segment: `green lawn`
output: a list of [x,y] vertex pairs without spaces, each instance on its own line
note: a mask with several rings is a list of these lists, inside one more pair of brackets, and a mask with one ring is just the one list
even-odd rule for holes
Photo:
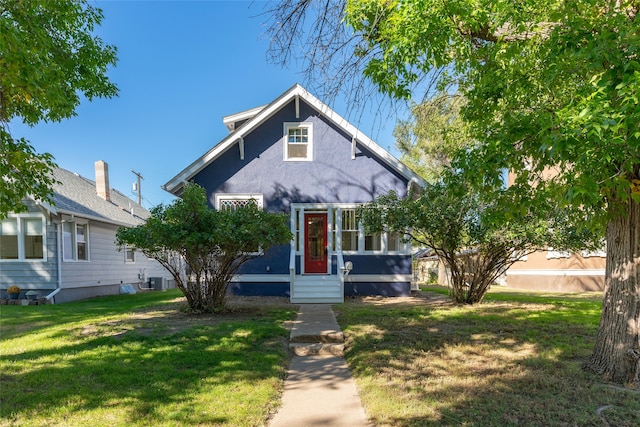
[[196,316],[182,313],[179,291],[169,291],[92,299],[82,302],[43,306],[0,306],[0,426],[173,426],[192,425],[259,426],[279,404],[287,360],[287,332],[282,323],[296,316],[293,306],[263,306],[259,304],[236,308],[235,312],[226,315]]
[[[605,385],[596,377],[580,369],[581,362],[590,354],[597,330],[601,305],[599,294],[555,294],[527,293],[499,290],[489,292],[483,304],[475,306],[456,306],[435,298],[433,293],[424,293],[421,299],[389,299],[367,298],[335,306],[336,314],[347,339],[346,358],[354,376],[367,414],[376,426],[640,426],[640,391]],[[446,295],[446,288],[431,287],[426,290]]]
[[[260,426],[279,403],[287,359],[286,347],[288,334],[282,323],[295,317],[295,307],[261,302],[235,307],[230,315],[195,316],[182,313],[179,293],[171,291],[93,299],[83,302],[46,306],[0,306],[0,426]],[[640,415],[640,392],[608,385],[580,369],[580,364],[591,351],[600,313],[600,294],[536,294],[493,290],[482,305],[471,307],[454,306],[425,292],[422,299],[368,298],[334,306],[347,337],[347,357],[368,416],[379,426],[637,426]],[[431,292],[447,293],[444,288],[428,288]]]

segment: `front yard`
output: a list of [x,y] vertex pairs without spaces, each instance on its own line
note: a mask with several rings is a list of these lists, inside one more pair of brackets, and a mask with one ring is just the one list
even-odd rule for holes
[[[0,306],[0,426],[262,426],[279,405],[287,362],[287,331],[282,325],[295,317],[296,309],[284,299],[255,297],[233,299],[234,312],[223,315],[191,316],[181,311],[182,299],[176,290],[103,298],[52,306]],[[600,294],[527,294],[504,290],[492,291],[482,305],[470,307],[453,306],[442,294],[443,288],[433,288],[411,298],[358,298],[333,307],[347,339],[346,358],[356,381],[367,414],[375,426],[637,426],[640,419],[640,392],[605,384],[579,367],[591,351],[600,313]]]
[[[364,298],[336,307],[336,314],[347,339],[346,358],[354,376],[368,417],[379,426],[638,426],[640,419],[640,391],[625,389],[601,383],[598,378],[581,370],[580,364],[591,352],[599,321],[601,294],[537,294],[498,290],[489,293],[484,303],[477,306],[454,306],[446,300],[424,293],[419,297],[398,299]],[[446,288],[431,287],[425,289],[446,294]]]
[[288,331],[282,327],[284,321],[294,318],[296,312],[292,306],[283,304],[237,306],[234,313],[221,316],[191,316],[180,312],[179,291],[98,298],[82,302],[44,306],[2,306],[0,330],[0,426],[157,426],[208,425],[260,426],[279,403],[287,358]]

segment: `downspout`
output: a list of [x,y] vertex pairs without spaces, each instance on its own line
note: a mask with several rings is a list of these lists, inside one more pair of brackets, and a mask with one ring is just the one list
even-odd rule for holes
[[45,297],[46,301],[53,300],[55,304],[54,297],[61,291],[62,279],[62,247],[61,243],[62,227],[62,223],[58,223],[56,229],[57,229],[56,233],[57,259],[57,272],[56,289],[46,296]]

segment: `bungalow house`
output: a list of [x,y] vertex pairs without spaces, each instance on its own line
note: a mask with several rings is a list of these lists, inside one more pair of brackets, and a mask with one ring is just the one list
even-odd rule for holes
[[210,206],[215,209],[232,209],[251,202],[270,212],[282,212],[290,215],[291,230],[294,236],[290,244],[274,248],[244,265],[229,287],[233,293],[248,295],[287,295],[293,303],[320,302],[342,302],[345,295],[377,295],[396,296],[409,294],[412,276],[411,249],[398,235],[389,233],[366,234],[356,219],[356,207],[392,190],[404,197],[412,186],[425,184],[421,178],[398,160],[297,83],[269,104],[227,116],[222,119],[230,133],[162,187],[180,198],[185,183],[193,181],[206,189]]
[[[138,252],[115,246],[115,235],[119,227],[135,226],[142,223],[149,214],[147,210],[109,186],[108,165],[102,161],[95,162],[96,182],[59,167],[53,171],[53,178],[58,181],[53,187],[53,206],[30,199],[26,199],[27,211],[22,213],[13,213],[0,222],[0,292],[5,299],[7,287],[15,285],[21,288],[21,297],[28,291],[35,291],[42,297],[56,303],[97,296],[120,293],[122,285],[133,285],[134,289],[148,288],[147,278],[167,278],[171,277],[160,264]],[[156,279],[160,284],[168,282]]]

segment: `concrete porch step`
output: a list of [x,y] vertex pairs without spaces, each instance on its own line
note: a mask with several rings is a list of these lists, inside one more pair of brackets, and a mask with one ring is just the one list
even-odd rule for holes
[[292,334],[290,338],[290,342],[295,343],[344,343],[344,335],[342,331],[330,330],[325,331],[321,331],[317,333],[306,333]]
[[336,321],[335,316],[329,304],[301,304],[297,319],[294,323],[291,330],[289,348],[295,355],[302,356],[330,355],[337,356],[342,356],[344,351],[344,335]]

